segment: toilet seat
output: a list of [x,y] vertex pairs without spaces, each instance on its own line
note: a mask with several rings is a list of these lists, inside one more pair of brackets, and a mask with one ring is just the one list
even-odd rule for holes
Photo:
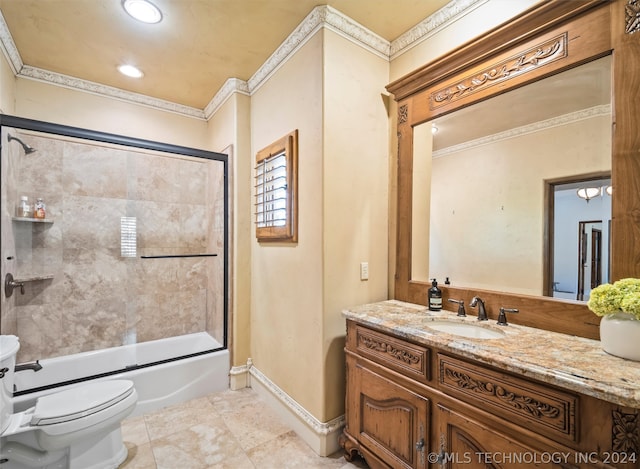
[[113,380],[90,383],[42,397],[38,399],[34,408],[30,423],[33,426],[44,426],[67,422],[85,417],[103,410],[114,405],[130,396],[134,391],[133,382],[128,380]]
[[26,410],[15,412],[13,395],[16,354],[19,349],[19,339],[15,336],[0,335],[0,450],[0,465],[11,467],[41,468],[100,469],[118,467],[127,457],[127,448],[122,439],[121,422],[136,409],[138,397],[132,380],[109,380],[79,384],[62,391],[43,391],[23,403]]

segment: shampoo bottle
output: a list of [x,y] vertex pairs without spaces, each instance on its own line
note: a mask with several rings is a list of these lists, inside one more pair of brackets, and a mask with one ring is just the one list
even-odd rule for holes
[[34,203],[34,208],[33,217],[37,219],[44,219],[46,215],[46,206],[42,198],[37,198],[35,205]]
[[432,287],[428,291],[428,309],[431,311],[442,311],[442,291],[438,288],[436,279],[432,279]]
[[33,214],[32,206],[29,203],[27,196],[21,196],[20,201],[17,207],[16,216],[20,218],[31,218]]

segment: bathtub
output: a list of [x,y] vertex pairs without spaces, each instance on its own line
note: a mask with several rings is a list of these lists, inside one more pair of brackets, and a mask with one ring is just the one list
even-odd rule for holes
[[40,360],[43,369],[37,372],[28,370],[15,373],[14,412],[22,411],[33,405],[38,397],[74,386],[87,380],[127,379],[133,381],[139,397],[137,406],[132,415],[140,415],[170,405],[196,398],[229,388],[230,353],[205,331],[171,338]]

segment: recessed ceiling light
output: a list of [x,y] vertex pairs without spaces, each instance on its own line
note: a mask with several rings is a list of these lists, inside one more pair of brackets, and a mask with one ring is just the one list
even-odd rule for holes
[[143,72],[136,67],[132,65],[121,65],[117,68],[121,73],[127,76],[134,78],[140,78],[144,75]]
[[129,15],[138,20],[143,22],[152,24],[159,23],[162,19],[162,13],[154,4],[146,0],[122,0],[122,6]]

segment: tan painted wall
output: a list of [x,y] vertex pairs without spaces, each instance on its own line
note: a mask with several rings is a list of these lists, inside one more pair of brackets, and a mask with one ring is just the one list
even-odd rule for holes
[[[318,417],[325,422],[344,413],[344,353],[345,321],[340,312],[350,306],[387,299],[388,231],[388,164],[387,139],[388,115],[382,95],[388,79],[388,62],[328,29],[324,36],[324,92],[323,219],[323,285],[323,362],[325,378],[324,389],[324,413]],[[369,262],[369,280],[360,280],[360,262]]]
[[231,334],[229,346],[232,359],[232,366],[244,365],[250,357],[251,345],[250,313],[251,303],[251,243],[253,238],[251,210],[252,206],[252,181],[251,176],[252,164],[250,117],[250,97],[235,92],[217,111],[208,122],[208,147],[220,152],[229,152],[230,204],[230,224],[231,228],[230,247],[230,286],[229,290],[230,300],[229,309],[231,325]]
[[77,91],[25,78],[17,78],[16,83],[16,98],[15,115],[21,117],[145,139],[197,148],[206,148],[206,121],[180,115],[85,92]]
[[[252,96],[252,131],[253,153],[294,129],[299,128],[299,242],[295,245],[253,243],[252,276],[252,355],[256,366],[275,383],[320,421],[330,420],[344,413],[344,345],[345,323],[340,310],[353,305],[387,299],[388,152],[387,137],[388,115],[382,95],[388,76],[388,62],[330,31],[324,30],[317,33],[300,49]],[[360,281],[360,262],[369,262],[370,276],[369,281]]]
[[4,54],[0,54],[0,112],[4,114],[14,114],[15,110],[15,84],[16,80],[12,69],[6,59]]
[[254,161],[256,152],[295,129],[299,129],[299,170],[298,174],[299,194],[299,242],[295,244],[258,244],[252,226],[252,271],[251,276],[252,298],[251,303],[252,357],[257,368],[307,410],[319,418],[324,412],[322,393],[318,392],[323,386],[323,346],[322,325],[323,303],[323,240],[322,197],[323,183],[322,72],[322,48],[323,34],[321,30],[311,38],[253,94],[251,103],[252,155]]

